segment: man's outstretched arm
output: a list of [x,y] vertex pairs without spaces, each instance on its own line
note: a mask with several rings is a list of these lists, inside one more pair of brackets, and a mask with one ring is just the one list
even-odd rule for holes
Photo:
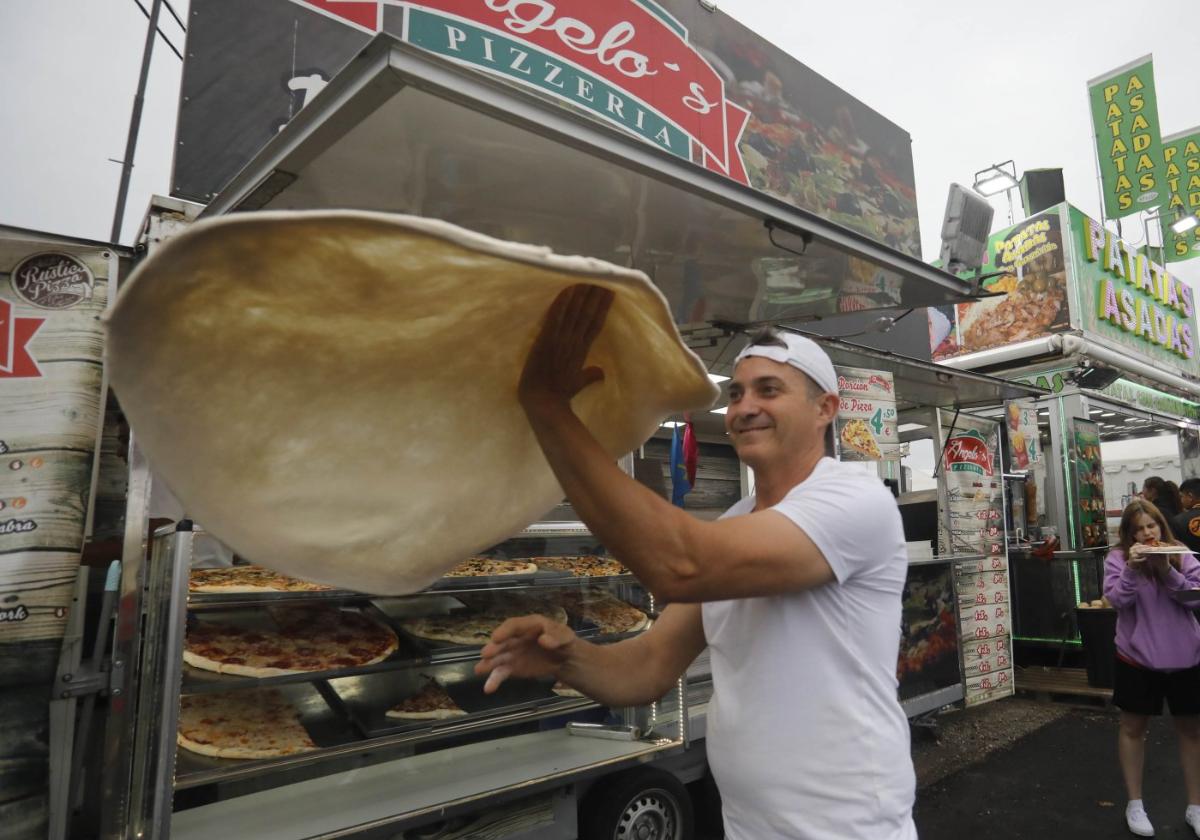
[[574,286],[559,295],[552,304],[530,354],[519,387],[519,398],[546,458],[579,517],[614,555],[621,559],[653,593],[667,600],[691,602],[763,595],[810,588],[834,580],[832,569],[811,539],[787,518],[771,510],[716,522],[698,520],[623,473],[571,408],[570,400],[584,388],[604,378],[601,369],[584,367],[592,343],[602,328],[612,299],[612,292],[597,286]]

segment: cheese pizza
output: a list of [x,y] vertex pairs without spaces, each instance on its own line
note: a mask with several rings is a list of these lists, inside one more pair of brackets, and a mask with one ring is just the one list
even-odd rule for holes
[[308,606],[289,610],[275,609],[270,613],[278,629],[256,629],[214,620],[200,620],[187,630],[183,660],[192,666],[219,673],[258,677],[359,667],[383,661],[398,648],[398,638],[390,628],[358,612],[333,608]]
[[400,621],[401,627],[409,633],[422,639],[446,642],[459,645],[482,646],[489,641],[493,632],[508,619],[531,614],[540,614],[560,623],[567,623],[568,616],[562,607],[544,604],[533,601],[515,601],[507,604],[494,604],[465,609],[442,615],[407,618]]
[[577,577],[591,577],[614,576],[628,573],[627,569],[617,560],[593,555],[582,556],[544,557],[531,558],[539,568],[552,570],[569,572]]
[[297,710],[277,690],[250,690],[224,693],[186,696],[181,699],[176,743],[187,750],[211,757],[234,759],[255,759],[285,756],[318,748],[302,725]]
[[570,615],[594,624],[606,635],[639,631],[649,626],[650,620],[646,613],[603,590],[586,589],[578,591],[565,591],[558,593],[559,602]]
[[330,591],[333,587],[289,577],[257,565],[240,565],[229,567],[191,570],[188,591],[209,594],[275,592],[303,592]]
[[489,557],[473,557],[446,573],[443,577],[482,577],[533,574],[538,571],[538,566],[530,560],[506,560]]

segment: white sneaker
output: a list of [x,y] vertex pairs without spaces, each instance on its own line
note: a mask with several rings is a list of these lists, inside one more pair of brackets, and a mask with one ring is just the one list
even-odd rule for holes
[[1200,805],[1189,805],[1185,814],[1185,822],[1192,830],[1195,835],[1200,839]]
[[1125,814],[1128,828],[1133,834],[1143,837],[1153,837],[1155,833],[1153,826],[1149,820],[1141,800],[1135,800],[1128,803]]

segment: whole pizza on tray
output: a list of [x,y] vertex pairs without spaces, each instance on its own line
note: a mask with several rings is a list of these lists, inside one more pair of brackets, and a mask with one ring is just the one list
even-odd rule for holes
[[538,572],[538,566],[530,560],[509,560],[487,557],[473,557],[446,573],[444,577],[483,577],[531,574]]
[[252,759],[278,757],[317,749],[301,722],[298,712],[278,690],[248,690],[223,693],[186,696],[181,699],[176,743],[189,751],[217,758]]
[[617,598],[606,591],[594,589],[584,589],[579,591],[564,591],[557,594],[559,602],[569,614],[593,623],[605,634],[627,633],[642,630],[649,626],[650,620],[645,612]]
[[277,629],[250,628],[233,623],[200,619],[187,630],[183,660],[194,667],[225,674],[260,677],[358,667],[381,662],[398,648],[398,637],[390,628],[358,612],[333,608],[307,606],[298,608],[277,608],[269,611]]
[[289,577],[257,565],[240,565],[229,567],[191,570],[189,582],[189,591],[196,593],[213,594],[275,592],[304,592],[327,591],[333,587]]
[[568,618],[566,611],[561,606],[549,605],[531,600],[514,600],[504,603],[481,604],[442,615],[403,618],[399,624],[407,632],[422,639],[446,642],[459,645],[482,646],[489,641],[493,632],[508,619],[531,614],[540,614],[560,623],[566,623]]
[[613,576],[625,574],[629,571],[618,561],[614,559],[592,555],[583,556],[537,557],[532,559],[539,568],[569,572],[578,577],[590,577]]

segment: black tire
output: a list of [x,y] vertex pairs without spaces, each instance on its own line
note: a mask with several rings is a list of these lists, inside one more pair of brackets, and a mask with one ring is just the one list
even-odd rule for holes
[[586,795],[580,805],[578,818],[579,840],[692,840],[694,833],[692,803],[684,786],[672,774],[652,768],[637,768],[598,782]]

